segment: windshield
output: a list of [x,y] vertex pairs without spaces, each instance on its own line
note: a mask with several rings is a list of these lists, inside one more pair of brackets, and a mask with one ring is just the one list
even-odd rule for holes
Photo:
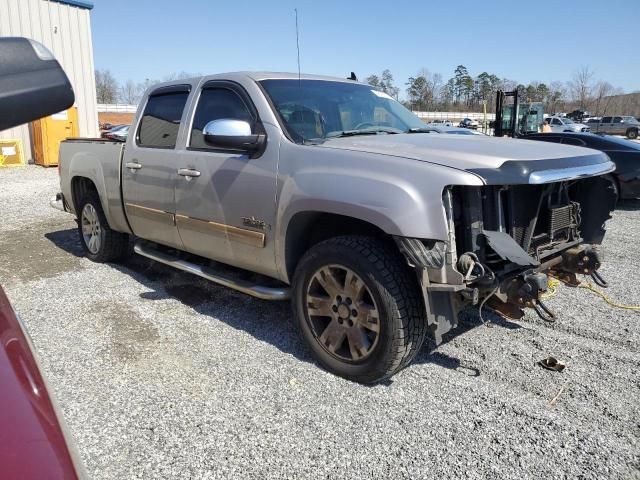
[[563,123],[567,124],[571,124],[575,123],[574,121],[568,118],[563,118],[561,119]]
[[621,118],[627,123],[638,123],[635,117],[629,116],[625,116]]
[[320,143],[331,137],[359,134],[383,134],[407,132],[413,129],[422,129],[427,125],[390,96],[367,85],[338,81],[283,79],[281,80],[264,80],[260,82],[274,105],[290,137],[297,143]]

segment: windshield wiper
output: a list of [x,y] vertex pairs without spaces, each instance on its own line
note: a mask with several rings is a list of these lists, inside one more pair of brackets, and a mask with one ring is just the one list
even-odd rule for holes
[[327,139],[332,138],[347,137],[351,136],[368,135],[376,135],[381,133],[390,134],[395,134],[400,133],[392,129],[391,129],[378,128],[376,129],[349,130],[334,132],[330,132],[326,137]]

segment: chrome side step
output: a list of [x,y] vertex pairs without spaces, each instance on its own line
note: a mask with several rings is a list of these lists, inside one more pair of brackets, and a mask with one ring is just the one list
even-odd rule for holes
[[288,300],[291,296],[291,287],[269,287],[258,285],[248,281],[237,279],[222,275],[211,268],[183,260],[156,249],[148,242],[141,240],[137,240],[134,246],[134,251],[138,254],[151,259],[175,268],[201,277],[216,283],[264,300]]

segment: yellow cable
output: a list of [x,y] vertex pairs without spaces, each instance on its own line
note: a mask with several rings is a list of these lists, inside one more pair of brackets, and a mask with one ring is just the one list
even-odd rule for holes
[[591,285],[590,281],[585,284],[580,284],[579,287],[587,289],[595,293],[604,299],[606,303],[614,307],[630,310],[640,310],[640,306],[632,305],[626,305],[617,303],[613,301],[602,292]]
[[554,278],[549,278],[548,285],[546,292],[541,295],[541,298],[545,299],[548,298],[555,296],[557,294],[558,288],[560,285],[560,281]]
[[[626,305],[617,303],[612,300],[601,291],[597,289],[589,282],[585,284],[579,284],[578,287],[587,289],[593,292],[602,298],[608,304],[614,307],[623,309],[634,310],[640,310],[640,306],[632,305]],[[547,291],[540,296],[544,299],[555,296],[558,291],[558,287],[562,284],[559,280],[555,278],[549,278]]]

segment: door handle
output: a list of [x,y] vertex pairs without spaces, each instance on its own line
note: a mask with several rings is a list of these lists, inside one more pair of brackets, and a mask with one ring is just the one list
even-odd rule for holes
[[178,169],[178,175],[180,175],[186,177],[199,177],[201,174],[201,172],[193,169],[185,168],[182,168]]
[[134,170],[138,170],[142,168],[142,165],[138,163],[134,162],[128,162],[125,164],[126,168],[128,168]]

